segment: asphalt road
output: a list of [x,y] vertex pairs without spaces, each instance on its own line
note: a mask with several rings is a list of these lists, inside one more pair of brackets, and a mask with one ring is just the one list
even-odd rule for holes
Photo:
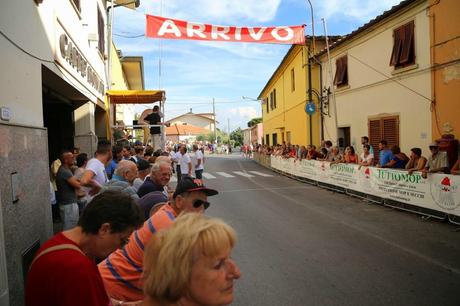
[[[272,172],[247,159],[236,156],[215,157],[207,155],[205,170],[209,178],[205,179],[206,185],[218,189],[221,194],[208,198],[212,204],[206,213],[224,219],[238,231],[238,242],[232,254],[244,274],[236,283],[234,305],[392,305],[460,305],[460,232],[456,226],[433,220],[425,220],[417,215],[388,208],[298,182]],[[270,176],[263,176],[249,171],[256,171]],[[250,175],[244,178],[241,173]],[[223,172],[226,176],[216,172]]]

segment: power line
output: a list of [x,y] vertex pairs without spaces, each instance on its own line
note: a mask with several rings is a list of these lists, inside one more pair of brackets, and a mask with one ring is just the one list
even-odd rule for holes
[[5,34],[1,31],[0,30],[0,34],[19,50],[33,58],[34,58],[40,61],[54,64],[55,62],[53,61],[41,58],[29,52],[24,49],[11,39]]
[[131,39],[136,38],[145,37],[145,34],[133,35],[127,35],[123,34],[113,33],[114,36],[125,38],[133,38]]

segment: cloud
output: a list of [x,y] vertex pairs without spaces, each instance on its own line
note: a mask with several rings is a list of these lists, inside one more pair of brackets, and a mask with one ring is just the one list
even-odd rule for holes
[[255,107],[248,106],[244,106],[244,107],[231,108],[230,111],[231,114],[246,118],[251,119],[258,116],[257,115],[258,113]]

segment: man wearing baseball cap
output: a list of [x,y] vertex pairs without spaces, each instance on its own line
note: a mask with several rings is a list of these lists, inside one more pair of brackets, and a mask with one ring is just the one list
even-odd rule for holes
[[424,171],[422,171],[422,175],[425,179],[427,177],[427,173],[445,173],[448,169],[448,164],[447,153],[439,150],[439,146],[437,142],[434,142],[429,145],[430,152],[431,150],[431,155],[429,156],[428,161],[425,167]]
[[152,235],[162,229],[168,228],[179,214],[190,212],[197,212],[201,213],[211,205],[207,200],[208,196],[218,195],[218,191],[206,187],[201,180],[188,177],[180,181],[177,186],[172,199],[145,222],[142,228],[134,232],[131,236],[128,244],[121,249],[114,252],[99,264],[99,270],[104,282],[105,287],[112,301],[113,305],[117,305],[121,302],[136,302],[143,300],[143,290],[142,273],[144,250]]

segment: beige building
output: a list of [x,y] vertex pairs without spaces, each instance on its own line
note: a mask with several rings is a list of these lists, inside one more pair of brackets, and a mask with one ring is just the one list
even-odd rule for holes
[[214,131],[214,113],[193,113],[191,108],[189,113],[187,113],[168,120],[165,122],[174,125],[190,125],[203,128],[209,131]]
[[378,141],[385,139],[391,144],[399,144],[403,152],[409,153],[411,147],[420,147],[426,153],[432,138],[430,103],[431,103],[429,18],[426,11],[428,4],[428,0],[406,0],[377,17],[330,47],[331,72],[326,49],[317,56],[321,62],[323,71],[324,87],[330,91],[325,110],[328,115],[324,117],[324,128],[325,138],[344,146],[351,144],[361,152],[360,136],[368,135],[377,154]]

